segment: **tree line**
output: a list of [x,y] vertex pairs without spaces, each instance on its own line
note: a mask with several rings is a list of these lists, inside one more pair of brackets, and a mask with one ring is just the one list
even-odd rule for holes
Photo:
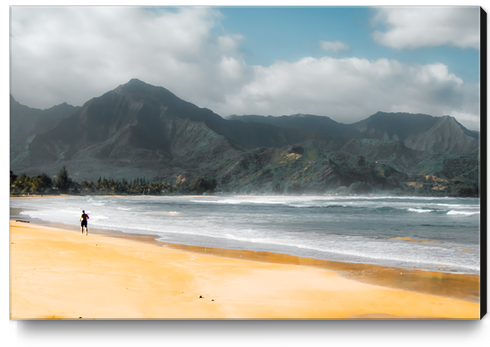
[[136,178],[132,180],[123,179],[119,180],[100,178],[95,182],[90,182],[85,180],[79,183],[70,178],[66,167],[63,167],[57,175],[51,178],[44,173],[40,175],[30,177],[24,173],[19,176],[10,171],[10,194],[15,196],[32,194],[39,195],[56,195],[61,194],[84,195],[151,195],[194,194],[201,195],[205,193],[213,193],[217,186],[215,178],[207,178],[199,177],[188,183],[184,181],[180,181],[174,185],[164,182],[150,182],[145,178]]
[[[119,180],[100,178],[96,182],[83,181],[79,183],[70,178],[67,170],[64,166],[57,176],[49,177],[44,173],[40,175],[30,177],[24,173],[19,176],[10,171],[10,195],[15,196],[34,194],[34,195],[57,195],[61,194],[84,195],[187,195],[192,194],[199,195],[216,192],[218,186],[215,178],[199,177],[190,182],[179,177],[174,185],[166,182],[150,182],[144,177],[131,180]],[[427,181],[423,178],[417,187],[410,186],[404,183],[399,187],[387,191],[383,190],[381,185],[374,186],[365,181],[352,183],[348,187],[344,186],[334,189],[327,190],[327,194],[340,194],[344,195],[359,194],[373,194],[382,193],[398,195],[479,197],[479,185],[471,180],[460,179],[444,180],[444,185],[439,186],[436,181]],[[278,194],[300,194],[304,192],[301,186],[295,191],[291,190],[286,193],[277,183],[276,187],[272,188],[272,192]]]

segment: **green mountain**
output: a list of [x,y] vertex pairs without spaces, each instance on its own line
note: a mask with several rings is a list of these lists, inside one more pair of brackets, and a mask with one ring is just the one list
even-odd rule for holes
[[75,113],[81,107],[75,107],[64,103],[45,110],[30,108],[21,104],[15,100],[11,94],[10,99],[10,131],[11,139],[26,137],[28,137],[36,133],[42,132],[47,130],[61,120]]
[[459,123],[452,117],[447,116],[437,117],[421,114],[395,113],[385,113],[379,112],[364,120],[350,125],[359,131],[361,137],[365,138],[383,140],[394,140],[402,142],[408,148],[420,151],[432,151],[437,153],[454,154],[459,154],[470,153],[477,150],[479,146],[478,139],[478,133],[469,131]]
[[[64,103],[45,110],[30,108],[17,102],[11,94],[10,99],[10,159],[11,167],[15,166],[25,160],[28,155],[28,148],[31,142],[36,136],[36,134],[44,132],[55,126],[61,120],[70,116],[80,109],[80,107],[75,107]],[[27,169],[26,165],[20,164],[23,167]]]
[[237,116],[239,115],[232,115],[228,117],[228,119],[241,121],[247,123],[254,123],[267,124],[288,129],[298,129],[311,132],[316,132],[328,135],[334,138],[346,138],[353,137],[358,135],[358,131],[349,125],[337,122],[325,116],[318,116],[306,114],[298,114],[294,115],[277,117],[270,116],[248,115]]
[[[414,191],[429,193],[460,192],[471,195],[478,191],[479,144],[478,133],[469,131],[451,117],[432,117],[428,115],[380,112],[354,124],[338,123],[329,118],[311,115],[298,115],[278,117],[248,116],[235,116],[225,119],[208,109],[198,107],[181,99],[163,87],[156,87],[133,78],[127,83],[88,101],[81,108],[64,104],[45,110],[32,109],[18,103],[11,97],[11,170],[17,173],[55,175],[65,165],[74,181],[94,181],[101,177],[116,179],[146,177],[149,181],[188,182],[199,177],[213,177],[218,185],[217,189],[228,193],[323,193],[327,191],[340,193],[394,190],[409,192]],[[428,176],[437,177],[429,181]],[[460,188],[451,190],[456,184]]]
[[224,192],[237,194],[262,193],[289,194],[314,194],[319,192],[323,193],[327,191],[333,192],[340,188],[346,188],[358,182],[365,183],[369,188],[369,192],[373,192],[375,188],[379,190],[390,190],[401,187],[399,182],[408,180],[407,175],[386,165],[380,164],[360,156],[350,155],[339,152],[327,152],[317,149],[297,147],[293,150],[285,150],[270,148],[261,148],[243,153],[232,160],[224,161],[218,164],[214,173],[219,185]]

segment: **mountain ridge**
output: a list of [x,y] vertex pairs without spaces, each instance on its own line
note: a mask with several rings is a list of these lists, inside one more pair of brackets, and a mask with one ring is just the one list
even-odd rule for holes
[[[327,117],[303,114],[278,117],[251,115],[239,116],[235,115],[225,119],[208,109],[199,107],[180,98],[165,88],[150,85],[132,78],[129,82],[88,101],[79,107],[62,104],[47,110],[31,109],[19,103],[11,96],[11,170],[33,174],[44,172],[52,175],[65,165],[77,180],[96,179],[102,176],[127,179],[144,176],[154,180],[163,180],[183,174],[189,177],[216,175],[236,188],[254,177],[266,190],[281,187],[280,181],[271,186],[274,176],[296,182],[293,176],[301,177],[305,184],[314,176],[315,186],[344,185],[365,175],[376,185],[395,187],[389,178],[378,176],[376,169],[407,179],[411,175],[417,175],[425,169],[419,163],[426,163],[435,172],[447,172],[437,160],[467,156],[479,152],[478,134],[467,129],[450,116],[436,117],[420,114],[378,112],[361,121],[350,124],[339,123]],[[29,129],[21,127],[22,119],[37,118],[40,125]],[[273,176],[257,176],[264,166],[272,167]],[[461,161],[460,174],[474,163],[473,159]],[[316,172],[305,176],[301,171],[308,172],[308,166],[330,174]],[[302,157],[305,153],[318,159],[310,160],[290,161]],[[339,159],[347,168],[333,165],[335,158]],[[231,178],[231,171],[234,177],[242,177],[237,181]],[[357,165],[366,161],[369,167]],[[39,120],[44,111],[44,123]],[[451,173],[455,178],[459,173]]]

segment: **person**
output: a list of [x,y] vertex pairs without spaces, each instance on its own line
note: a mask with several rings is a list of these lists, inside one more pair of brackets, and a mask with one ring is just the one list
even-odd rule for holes
[[88,222],[89,216],[85,213],[84,209],[80,218],[81,224],[81,232],[83,236],[84,231],[84,227],[85,227],[86,235],[88,235]]

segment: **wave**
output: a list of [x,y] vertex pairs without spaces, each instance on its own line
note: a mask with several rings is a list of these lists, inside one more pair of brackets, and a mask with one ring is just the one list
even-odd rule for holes
[[181,213],[183,212],[175,211],[149,211],[147,212],[142,212],[138,214],[140,214],[150,216],[157,216],[155,217],[162,216],[175,216],[183,214]]
[[412,212],[421,213],[428,213],[433,212],[433,210],[427,209],[422,209],[412,208],[408,208],[408,211]]
[[311,205],[293,204],[286,204],[285,207],[292,208],[301,208],[320,209],[339,208],[356,208],[356,206],[341,205],[337,204],[321,205]]
[[435,205],[440,206],[441,206],[453,208],[458,208],[466,206],[467,205],[461,204],[443,204],[439,203]]
[[436,212],[445,213],[452,208],[463,206],[459,204],[436,204],[427,202],[420,204],[407,201],[396,201],[378,202],[383,199],[356,198],[348,197],[319,199],[316,196],[314,199],[308,198],[285,198],[281,199],[271,198],[258,198],[225,199],[209,200],[194,199],[189,201],[194,203],[220,205],[226,206],[227,205],[257,206],[259,205],[271,207],[276,206],[284,208],[326,209],[343,208],[361,211],[361,210],[377,212],[396,212],[400,213],[407,212],[423,213]]
[[447,215],[464,215],[469,216],[473,215],[480,214],[480,211],[459,211],[451,210],[447,212]]
[[345,199],[328,199],[320,200],[288,199],[284,201],[280,201],[273,199],[268,199],[266,200],[262,199],[252,200],[248,199],[238,200],[227,199],[213,200],[191,200],[191,202],[203,204],[226,205],[241,205],[245,206],[248,205],[255,206],[259,205],[272,206],[278,206],[284,208],[295,208],[318,209],[347,208],[345,209],[375,211],[381,212],[386,211],[406,211],[406,206],[397,207],[380,205],[376,203],[366,203],[365,199],[361,201],[343,198]]
[[190,202],[198,203],[219,204],[229,204],[233,205],[245,203],[262,204],[266,204],[271,203],[263,200],[254,200],[256,201],[250,200],[236,200],[228,199],[230,200],[224,199],[226,200],[190,200]]
[[[338,240],[334,241],[329,245],[317,245],[301,242],[287,238],[269,237],[247,237],[244,235],[234,235],[229,232],[220,236],[216,235],[205,235],[209,239],[231,240],[256,245],[249,249],[254,250],[264,250],[264,245],[269,245],[267,251],[303,256],[305,255],[316,258],[357,263],[392,264],[398,262],[397,266],[406,266],[410,268],[418,268],[422,270],[428,266],[432,270],[448,267],[453,273],[456,268],[458,272],[465,273],[471,273],[478,272],[481,268],[476,264],[459,262],[457,259],[445,258],[441,259],[421,256],[420,252],[423,248],[412,245],[394,249],[392,248],[383,248],[383,243],[373,243],[365,239],[356,239],[353,243],[362,244],[362,248],[358,247],[351,248],[353,241],[346,241],[351,238],[349,236],[342,241]],[[441,247],[424,245],[423,250],[424,255],[433,251],[441,251]],[[228,248],[235,248],[242,249],[238,244],[234,244],[226,243]],[[167,241],[162,234],[158,241]],[[196,238],[189,243],[195,244]],[[366,248],[366,242],[371,246]],[[381,248],[384,252],[379,252]],[[248,249],[247,246],[243,249]],[[412,252],[417,249],[418,251]]]

